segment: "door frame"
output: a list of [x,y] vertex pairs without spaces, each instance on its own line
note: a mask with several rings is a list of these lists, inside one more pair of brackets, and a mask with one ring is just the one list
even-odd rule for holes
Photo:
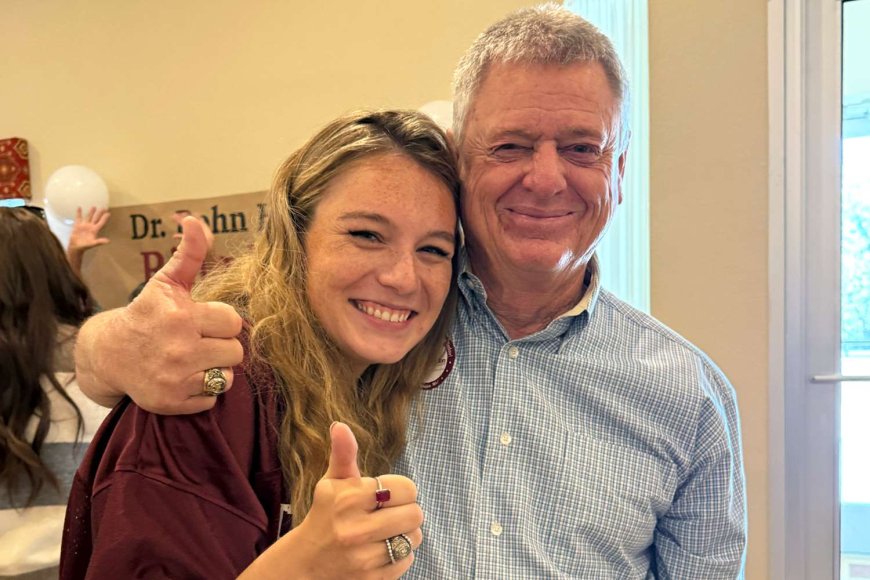
[[769,380],[769,569],[771,579],[833,580],[839,577],[838,403],[839,385],[814,383],[812,376],[840,373],[840,197],[841,143],[841,0],[768,0],[769,123],[770,127],[769,238],[770,373]]

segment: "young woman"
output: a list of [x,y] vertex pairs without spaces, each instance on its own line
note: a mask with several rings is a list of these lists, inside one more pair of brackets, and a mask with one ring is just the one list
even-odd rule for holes
[[87,289],[70,267],[63,249],[36,208],[22,207],[0,207],[0,577],[56,578],[65,508],[73,474],[87,447],[81,443],[89,441],[106,412],[82,395],[74,379],[72,353],[77,328],[93,311],[93,302]]
[[269,195],[266,225],[252,251],[198,284],[198,298],[232,303],[244,316],[246,361],[234,370],[234,384],[209,412],[188,416],[155,416],[124,400],[108,418],[78,472],[69,504],[60,577],[174,577],[236,578],[241,572],[252,577],[398,577],[407,570],[422,539],[422,516],[413,482],[397,475],[363,476],[385,473],[404,447],[406,426],[422,383],[443,351],[456,298],[452,267],[456,248],[458,179],[444,134],[426,117],[412,111],[355,113],[330,123],[281,166]]

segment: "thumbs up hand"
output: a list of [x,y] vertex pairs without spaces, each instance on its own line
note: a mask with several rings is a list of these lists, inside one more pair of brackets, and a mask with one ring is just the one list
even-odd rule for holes
[[328,468],[323,480],[360,480],[361,476],[357,461],[358,445],[351,429],[344,423],[337,422],[332,425],[330,430],[331,450]]
[[160,414],[188,414],[210,409],[215,403],[215,397],[203,395],[204,370],[217,367],[223,368],[229,388],[232,381],[231,367],[241,362],[243,355],[241,343],[235,338],[241,330],[242,320],[231,306],[217,302],[198,303],[191,300],[190,291],[209,249],[205,235],[197,219],[189,216],[182,221],[183,234],[180,246],[163,268],[150,279],[138,297],[126,307],[104,312],[89,319],[79,332],[76,349],[77,380],[85,394],[99,403],[111,406],[126,393],[143,409]]
[[376,496],[378,482],[373,477],[361,477],[357,462],[357,443],[351,429],[343,423],[334,423],[330,432],[332,445],[328,469],[316,486],[311,509],[303,521],[260,556],[239,578],[329,578],[394,579],[405,573],[413,563],[414,554],[391,563],[386,543],[388,539],[404,533],[415,550],[423,540],[422,530],[423,513],[416,501],[417,493],[416,486],[410,479],[397,475],[384,475],[377,477],[382,487],[390,490],[390,499],[379,508]]

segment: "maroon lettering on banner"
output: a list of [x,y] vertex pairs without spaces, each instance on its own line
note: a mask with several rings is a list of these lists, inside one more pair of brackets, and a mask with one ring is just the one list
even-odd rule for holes
[[151,251],[144,251],[139,253],[142,255],[144,268],[143,269],[144,275],[143,279],[146,281],[149,279],[164,265],[165,261],[163,257],[159,252]]

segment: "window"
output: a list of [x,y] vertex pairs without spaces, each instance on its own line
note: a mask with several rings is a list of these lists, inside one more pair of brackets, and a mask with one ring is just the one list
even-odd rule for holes
[[647,0],[565,0],[564,6],[592,23],[611,39],[626,69],[631,89],[630,117],[631,133],[630,153],[627,159],[624,200],[598,250],[598,256],[602,265],[602,282],[604,287],[632,305],[646,312],[650,310],[649,209],[649,85],[648,21]]

